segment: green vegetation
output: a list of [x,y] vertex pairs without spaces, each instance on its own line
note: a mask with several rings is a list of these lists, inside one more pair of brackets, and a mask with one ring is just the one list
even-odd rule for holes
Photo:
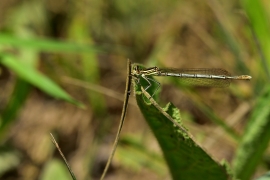
[[[107,2],[98,0],[74,1],[13,1],[3,0],[0,5],[0,168],[0,179],[66,179],[69,175],[50,140],[49,132],[54,133],[78,180],[99,178],[110,150],[121,113],[122,101],[117,101],[123,97],[126,72],[126,58],[147,67],[153,66],[179,68],[223,68],[236,75],[247,74],[252,76],[251,81],[241,82],[234,81],[229,88],[223,89],[189,88],[182,85],[180,79],[167,77],[156,78],[162,84],[153,100],[148,101],[141,91],[142,82],[133,87],[138,106],[131,99],[118,150],[108,175],[115,179],[128,179],[131,175],[136,179],[164,179],[168,178],[179,179],[267,179],[269,169],[270,107],[270,55],[269,51],[270,41],[270,3],[266,1],[243,0],[239,2],[230,0],[222,2],[214,0],[202,1],[163,1],[159,0],[139,1],[116,0]],[[72,78],[81,80],[80,86]],[[150,95],[155,87],[148,89]],[[178,122],[178,126],[171,122]]]

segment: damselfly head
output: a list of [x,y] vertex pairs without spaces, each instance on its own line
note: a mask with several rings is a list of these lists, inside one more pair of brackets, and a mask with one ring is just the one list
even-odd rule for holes
[[134,76],[138,76],[140,73],[141,69],[138,65],[134,65],[132,69],[131,75],[132,74]]

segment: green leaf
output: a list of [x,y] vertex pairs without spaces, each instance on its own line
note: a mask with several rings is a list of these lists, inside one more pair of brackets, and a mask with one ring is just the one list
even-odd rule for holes
[[[144,100],[148,99],[143,95],[150,96],[146,93],[142,93],[141,86],[138,82],[135,86],[136,97],[138,105],[148,124],[152,130],[163,152],[163,154],[170,170],[172,178],[176,180],[182,179],[187,180],[199,179],[216,180],[216,179],[223,180],[228,180],[228,175],[225,168],[211,158],[192,138],[188,133],[185,127],[181,123],[179,110],[170,103],[166,107],[162,109],[152,98],[149,103]],[[152,87],[148,90],[153,91]]]
[[68,170],[64,163],[63,163],[59,160],[54,159],[50,161],[46,164],[46,165],[41,175],[41,180],[55,180],[53,179],[62,180],[70,180],[73,178],[70,175]]
[[94,51],[95,52],[104,52],[104,49],[100,48],[95,47],[97,46],[92,46],[88,44],[78,44],[70,42],[59,41],[46,39],[36,38],[30,38],[26,39],[13,36],[1,33],[0,34],[0,44],[3,45],[8,46],[12,46],[18,48],[30,48],[33,50],[43,51],[52,52],[71,52],[75,53],[90,52]]
[[233,169],[235,174],[238,179],[245,180],[250,179],[256,169],[257,165],[258,165],[262,158],[263,154],[268,146],[270,138],[270,120],[269,122],[270,116],[270,86],[268,86],[258,100],[253,111],[250,119],[246,129],[239,147],[237,150],[236,155],[233,162]]
[[0,177],[8,171],[12,170],[13,169],[17,168],[17,167],[20,163],[20,154],[17,152],[13,150],[8,147],[4,146],[1,146],[0,149]]
[[2,54],[2,58],[0,59],[0,63],[7,67],[9,69],[13,71],[17,76],[31,84],[37,87],[44,92],[56,98],[64,100],[70,102],[79,106],[83,107],[83,105],[79,102],[75,100],[63,90],[56,84],[48,78],[42,74],[32,67],[20,61],[15,57],[11,55],[7,54]]

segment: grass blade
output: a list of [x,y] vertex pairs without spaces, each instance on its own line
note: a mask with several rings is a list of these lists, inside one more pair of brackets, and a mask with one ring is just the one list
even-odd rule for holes
[[[31,87],[31,85],[25,81],[21,79],[17,79],[16,83],[14,87],[14,91],[13,92],[10,100],[5,108],[2,112],[0,122],[1,122],[0,129],[0,139],[5,134],[6,130],[7,127],[14,121],[16,116],[22,105],[26,100],[30,91]],[[1,59],[0,61],[1,63]]]
[[267,15],[267,11],[269,11],[267,4],[262,1],[244,0],[242,0],[242,5],[246,12],[252,28],[256,37],[256,41],[258,42],[259,46],[258,48],[262,48],[260,49],[259,49],[265,58],[261,58],[264,70],[268,77],[268,80],[270,77],[269,71],[270,63],[270,54],[269,50],[270,46],[270,38],[269,34],[270,28],[269,18]]
[[78,44],[70,42],[59,41],[46,39],[37,38],[33,38],[25,39],[5,34],[1,33],[0,34],[0,41],[1,45],[5,45],[12,46],[18,48],[30,48],[33,50],[49,52],[65,52],[65,53],[69,52],[78,53],[94,51],[96,52],[100,52],[105,51],[100,48],[98,48],[95,46],[91,46],[87,44]]
[[115,153],[120,136],[121,131],[124,124],[125,119],[127,110],[130,93],[131,83],[131,79],[132,77],[130,76],[131,72],[131,62],[132,61],[128,60],[127,70],[126,85],[124,97],[124,102],[123,104],[121,116],[117,132],[109,158],[107,161],[106,165],[104,169],[101,177],[100,180],[103,180],[105,177],[112,160]]
[[270,116],[270,107],[269,109],[270,103],[270,86],[268,86],[265,92],[261,95],[256,104],[248,124],[243,137],[241,144],[237,150],[236,155],[233,162],[233,169],[235,174],[237,178],[244,180],[250,179],[253,174],[263,155],[269,143],[270,137],[270,120],[269,122]]
[[2,58],[0,61],[0,63],[7,67],[7,68],[11,70],[18,75],[18,77],[37,87],[44,92],[56,98],[61,99],[77,105],[83,107],[83,105],[79,102],[74,99],[63,90],[56,84],[55,83],[32,67],[25,64],[20,61],[15,57],[11,55],[6,54],[2,54]]

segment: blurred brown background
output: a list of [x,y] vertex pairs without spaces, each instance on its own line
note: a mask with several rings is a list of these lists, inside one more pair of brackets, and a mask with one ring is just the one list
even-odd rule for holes
[[[64,163],[50,140],[49,132],[54,134],[78,179],[96,179],[100,177],[110,152],[118,125],[123,101],[116,99],[124,97],[127,58],[146,67],[152,66],[181,68],[223,68],[235,75],[246,74],[253,76],[252,82],[233,82],[230,88],[223,89],[209,88],[198,88],[188,91],[181,91],[177,86],[176,80],[169,78],[158,78],[162,85],[160,100],[162,106],[171,101],[180,109],[183,121],[198,142],[218,161],[225,159],[230,162],[235,152],[236,142],[225,132],[211,121],[211,117],[216,116],[232,126],[238,133],[242,132],[251,108],[252,99],[256,92],[253,80],[257,78],[255,72],[259,72],[255,58],[254,45],[246,17],[238,1],[229,0],[223,2],[212,0],[202,1],[198,0],[184,1],[139,0],[135,1],[115,0],[111,1],[93,0],[76,1],[70,0],[55,1],[51,0],[26,0],[22,1],[14,0],[1,0],[0,5],[0,31],[24,38],[33,38],[37,37],[77,43],[84,43],[103,50],[99,52],[80,53],[34,52],[29,53],[28,49],[18,52],[10,47],[1,47],[21,54],[22,58],[31,61],[36,61],[35,66],[45,75],[58,84],[73,97],[86,105],[85,110],[63,101],[54,99],[33,86],[25,101],[20,104],[20,108],[15,120],[2,135],[1,143],[10,159],[0,160],[0,164],[10,164],[6,170],[0,171],[1,179],[49,179],[48,172],[55,162]],[[171,179],[156,141],[144,120],[132,95],[118,149],[106,179]],[[18,79],[11,71],[1,66],[0,87],[0,110],[4,110],[8,102],[12,97],[16,83]],[[210,110],[210,115],[206,113],[199,103]],[[79,86],[71,77],[83,81]],[[155,158],[146,156],[148,153],[156,154]],[[69,177],[65,167],[61,169]],[[111,90],[116,97],[112,97]]]

